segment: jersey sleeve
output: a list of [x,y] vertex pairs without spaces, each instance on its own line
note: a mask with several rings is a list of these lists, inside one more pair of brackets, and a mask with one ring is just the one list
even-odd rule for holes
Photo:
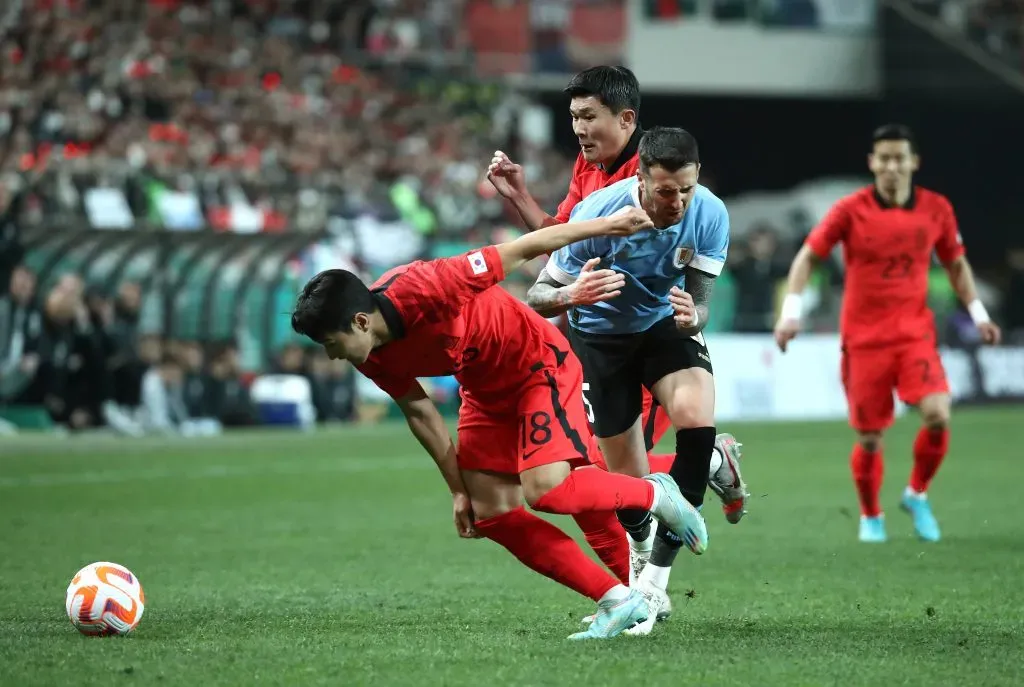
[[937,256],[942,264],[947,265],[953,262],[965,254],[965,249],[962,242],[962,238],[958,228],[958,223],[952,205],[943,197],[938,219],[939,223],[939,234],[935,248]]
[[555,218],[560,223],[564,223],[568,222],[573,210],[582,199],[582,190],[579,173],[583,160],[582,155],[579,155],[574,165],[572,175],[568,192],[564,200],[559,204]]
[[578,277],[584,265],[592,258],[606,256],[609,252],[606,239],[588,239],[564,247],[555,252],[549,259],[545,269],[553,279],[564,285],[573,284]]
[[804,243],[821,259],[828,258],[836,244],[845,241],[849,232],[851,220],[849,212],[844,201],[838,201],[828,212],[819,224],[811,231]]
[[500,254],[494,245],[453,257],[421,263],[408,270],[386,290],[386,296],[394,305],[407,329],[423,323],[434,323],[453,318],[477,295],[502,281],[505,276]]
[[688,266],[715,277],[720,275],[725,264],[730,240],[730,222],[727,210],[723,203],[714,213],[705,224],[700,227],[701,231],[698,237],[695,255],[690,262]]

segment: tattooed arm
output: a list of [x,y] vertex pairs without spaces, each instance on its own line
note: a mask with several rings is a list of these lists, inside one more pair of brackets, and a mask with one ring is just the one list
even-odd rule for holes
[[[527,294],[527,305],[546,318],[554,317],[566,311],[573,306],[590,305],[619,296],[625,284],[625,277],[620,273],[607,269],[596,269],[600,262],[600,258],[592,258],[584,264],[575,280],[563,285],[547,270],[556,269],[551,266],[544,268],[533,286]],[[572,279],[570,274],[561,274],[567,280]]]
[[572,305],[568,285],[563,285],[549,275],[546,268],[541,271],[537,280],[527,293],[527,305],[545,318],[551,318],[566,312]]
[[695,336],[702,331],[709,321],[710,313],[710,302],[716,277],[691,267],[687,267],[685,271],[685,282],[686,290],[684,294],[678,289],[674,289],[670,299],[676,311],[676,320],[679,330],[689,336]]

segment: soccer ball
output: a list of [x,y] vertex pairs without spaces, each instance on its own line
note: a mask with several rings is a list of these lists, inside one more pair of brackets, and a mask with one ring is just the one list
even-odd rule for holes
[[83,634],[100,636],[125,635],[137,626],[143,614],[145,598],[141,585],[133,573],[123,566],[108,562],[96,562],[81,569],[73,578],[66,592],[66,612],[73,625]]

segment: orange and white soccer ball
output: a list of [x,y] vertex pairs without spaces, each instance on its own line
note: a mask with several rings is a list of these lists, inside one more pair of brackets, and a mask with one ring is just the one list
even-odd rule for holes
[[137,626],[143,615],[145,598],[140,582],[132,572],[119,564],[107,562],[96,562],[81,569],[73,578],[67,590],[66,599],[66,611],[73,625],[83,634],[103,636],[127,634]]

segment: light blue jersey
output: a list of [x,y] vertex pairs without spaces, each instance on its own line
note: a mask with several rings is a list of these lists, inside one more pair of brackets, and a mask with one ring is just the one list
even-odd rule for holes
[[[630,237],[602,237],[590,239],[562,248],[551,256],[546,268],[548,275],[566,286],[576,280],[584,263],[595,257],[602,258],[599,269],[612,269],[625,275],[626,283],[620,295],[608,301],[574,308],[570,315],[571,326],[583,332],[598,334],[625,334],[645,331],[657,322],[674,314],[667,295],[673,285],[685,288],[684,268],[691,267],[714,276],[719,276],[725,263],[729,242],[729,217],[724,203],[706,187],[698,185],[691,201],[679,223],[666,228],[641,232]],[[618,182],[587,197],[574,208],[569,222],[606,217],[626,208],[639,206],[639,181],[635,177]]]

